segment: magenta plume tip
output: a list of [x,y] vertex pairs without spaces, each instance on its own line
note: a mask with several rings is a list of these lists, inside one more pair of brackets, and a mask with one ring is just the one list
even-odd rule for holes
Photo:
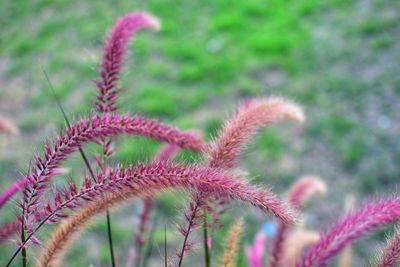
[[103,58],[99,72],[101,79],[96,82],[99,91],[95,103],[97,111],[101,113],[106,112],[111,112],[117,110],[115,103],[117,98],[118,88],[118,81],[129,41],[138,30],[145,28],[152,28],[157,30],[161,27],[159,21],[151,15],[145,12],[132,12],[118,19],[106,39],[103,51]]
[[330,259],[336,255],[346,246],[354,242],[358,239],[383,225],[395,222],[400,219],[400,198],[389,198],[368,203],[356,212],[351,212],[341,219],[328,231],[323,234],[318,242],[310,248],[303,259],[295,266],[309,267],[324,266],[327,262]]

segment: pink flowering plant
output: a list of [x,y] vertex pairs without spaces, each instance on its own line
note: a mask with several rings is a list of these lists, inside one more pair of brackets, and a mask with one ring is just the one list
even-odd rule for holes
[[[0,209],[14,202],[18,203],[15,219],[0,226],[0,246],[12,246],[14,251],[5,262],[7,266],[33,265],[38,266],[64,266],[64,256],[74,241],[82,237],[81,231],[98,215],[106,214],[108,243],[111,266],[146,266],[150,255],[144,251],[150,240],[155,219],[152,215],[157,208],[155,197],[162,191],[179,190],[184,192],[190,197],[182,214],[184,221],[176,226],[183,238],[174,255],[167,254],[167,231],[164,232],[165,244],[156,264],[167,266],[237,266],[237,254],[245,255],[249,267],[275,267],[285,266],[308,267],[326,266],[347,247],[364,236],[386,225],[396,223],[400,217],[400,199],[394,196],[368,201],[361,208],[350,211],[335,222],[325,231],[320,233],[306,227],[303,211],[305,203],[314,194],[325,194],[327,187],[319,177],[307,176],[297,179],[285,196],[277,197],[270,188],[252,183],[245,170],[238,168],[239,157],[246,145],[263,127],[282,120],[303,122],[305,117],[301,108],[293,102],[277,97],[248,99],[241,102],[236,110],[224,124],[213,140],[206,142],[198,131],[182,131],[173,126],[155,119],[139,115],[122,114],[118,109],[119,79],[130,39],[141,29],[160,29],[160,22],[147,12],[132,12],[118,19],[106,39],[95,85],[98,89],[92,113],[71,123],[64,112],[66,127],[61,133],[45,143],[38,154],[30,163],[29,172],[0,193]],[[223,253],[218,255],[213,248],[215,240],[214,233],[222,228],[221,218],[232,200],[252,206],[272,220],[256,234],[252,243],[243,246],[240,241],[241,233],[246,230],[246,220],[239,219],[231,228],[227,235]],[[143,208],[138,216],[138,229],[124,258],[117,258],[112,237],[114,226],[110,210],[135,200],[142,202]],[[132,137],[139,136],[156,140],[163,143],[154,159],[147,162],[132,162],[127,165],[118,163],[113,157],[118,146],[112,140],[121,135]],[[65,188],[53,190],[54,178],[64,173],[63,163],[78,152],[87,167],[79,182],[69,181]],[[398,229],[372,260],[373,264],[380,267],[397,266],[400,256],[400,237]],[[196,163],[173,161],[174,155],[181,150],[189,150],[200,155]],[[0,118],[0,131],[10,134],[17,134],[18,130],[9,120]],[[86,153],[82,147],[88,143],[93,143],[101,147],[101,153]],[[203,253],[203,261],[195,263],[186,259],[189,252]],[[37,234],[45,229],[53,232],[42,241]],[[202,242],[192,238],[195,233],[201,234]],[[38,250],[39,254],[30,253],[32,246]],[[48,228],[48,224],[54,224],[56,228]],[[196,249],[200,243],[204,250]]]

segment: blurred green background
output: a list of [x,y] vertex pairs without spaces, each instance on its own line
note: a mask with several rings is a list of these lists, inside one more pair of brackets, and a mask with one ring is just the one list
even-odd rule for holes
[[[109,28],[117,17],[133,10],[146,10],[160,19],[163,28],[159,32],[141,31],[130,45],[130,49],[122,75],[119,105],[124,112],[139,113],[164,120],[184,129],[198,129],[204,132],[207,139],[215,135],[222,122],[242,98],[277,95],[293,100],[304,107],[307,117],[306,124],[281,123],[264,130],[252,142],[242,157],[241,167],[249,172],[255,183],[268,184],[281,194],[299,175],[310,174],[321,176],[328,184],[328,195],[312,202],[306,209],[315,216],[314,228],[321,229],[341,213],[345,196],[353,193],[359,201],[368,197],[396,193],[400,170],[399,124],[400,120],[400,2],[391,0],[286,0],[243,0],[183,1],[179,0],[121,1],[95,1],[3,0],[0,4],[0,114],[12,119],[20,129],[20,135],[12,138],[1,135],[0,160],[0,190],[5,188],[27,171],[29,161],[34,153],[42,153],[42,145],[46,139],[55,135],[63,126],[63,120],[45,80],[42,69],[47,71],[70,117],[74,118],[90,114],[96,89],[92,81],[97,79],[96,69],[100,60],[103,41]],[[68,255],[68,266],[108,266],[108,254],[104,232],[105,218],[97,221]],[[163,223],[169,224],[171,256],[180,241],[173,223],[181,220],[182,200],[167,194],[160,199],[159,222],[152,259],[162,259]],[[114,229],[119,264],[125,264],[128,249],[132,242],[140,207],[137,203],[116,212]],[[125,163],[151,159],[159,144],[142,138],[119,138],[116,159]],[[259,224],[267,219],[260,214],[243,210],[246,220],[246,242],[250,242]],[[355,248],[357,267],[367,262],[376,245],[370,241]],[[17,199],[0,213],[1,222],[11,219],[17,210]],[[72,174],[80,174],[84,168],[78,155],[65,165],[72,168]],[[0,264],[9,257],[12,246],[0,247]],[[189,163],[196,160],[196,155],[183,153],[177,157]],[[216,236],[216,248],[226,232],[222,229]],[[44,238],[51,232],[49,227],[41,231]],[[88,153],[96,151],[96,146],[88,146]],[[244,267],[243,252],[238,259]],[[185,263],[190,266],[191,255]]]

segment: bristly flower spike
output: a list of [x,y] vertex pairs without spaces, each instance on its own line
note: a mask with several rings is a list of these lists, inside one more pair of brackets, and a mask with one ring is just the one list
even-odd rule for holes
[[[327,189],[326,185],[320,178],[312,176],[304,176],[295,182],[289,190],[287,195],[289,204],[296,209],[301,209],[304,204],[312,195],[317,194],[324,195]],[[285,252],[285,245],[288,234],[291,227],[290,225],[279,223],[277,232],[276,236],[272,245],[271,254],[269,265],[271,267],[277,267],[281,266],[284,259]]]
[[144,136],[177,145],[182,148],[187,148],[196,151],[201,151],[204,146],[201,140],[189,133],[184,133],[172,127],[152,119],[138,116],[134,116],[111,114],[104,114],[99,116],[94,116],[88,120],[81,120],[71,125],[71,129],[67,130],[63,133],[49,145],[45,145],[43,157],[37,157],[33,166],[32,174],[20,180],[6,190],[0,197],[0,208],[16,193],[22,188],[26,186],[30,186],[29,190],[26,190],[27,206],[27,217],[34,211],[30,207],[39,204],[38,199],[46,187],[46,182],[54,175],[61,163],[65,160],[67,156],[78,150],[83,143],[92,142],[99,142],[102,138],[109,137],[114,137],[123,134]]
[[0,243],[1,243],[7,240],[10,236],[14,234],[20,229],[21,223],[19,219],[15,219],[15,220],[6,224],[0,226]]
[[234,223],[229,232],[228,237],[225,244],[225,248],[223,253],[222,260],[221,264],[218,266],[223,267],[235,267],[235,257],[237,253],[239,244],[239,240],[242,232],[243,230],[243,219],[241,218]]
[[395,233],[394,233],[393,237],[389,238],[385,247],[381,248],[381,250],[376,260],[376,264],[373,266],[380,267],[395,267],[400,261],[400,227],[396,227]]
[[[159,28],[159,23],[157,19],[150,15],[144,12],[133,12],[118,19],[113,28],[110,32],[104,46],[103,58],[101,68],[99,72],[101,79],[96,82],[99,91],[95,102],[96,110],[100,114],[117,110],[115,103],[117,99],[118,87],[117,89],[120,74],[126,52],[129,39],[139,30],[142,28]],[[111,261],[113,267],[115,266],[114,251],[112,241],[112,236],[111,217],[108,211],[106,212],[108,237]],[[102,139],[102,143],[104,156],[103,161],[114,153],[111,140]]]
[[309,246],[316,243],[319,239],[319,233],[314,231],[303,229],[300,226],[299,229],[295,229],[288,237],[285,241],[284,246],[285,247],[283,251],[284,253],[280,266],[288,266],[292,267],[296,265],[296,261],[302,254],[304,249]]
[[11,186],[4,191],[0,196],[0,210],[4,205],[9,199],[23,188],[29,183],[29,179],[25,178],[26,179],[22,179],[16,182]]
[[395,222],[400,219],[400,198],[389,198],[368,203],[356,212],[351,212],[341,219],[328,231],[321,235],[320,240],[308,250],[303,259],[296,264],[297,267],[311,267],[324,266],[328,260],[335,256],[338,253],[347,245],[352,243],[364,235],[365,235],[383,225]]
[[256,235],[253,244],[249,246],[246,246],[246,254],[248,265],[250,267],[262,267],[263,265],[263,259],[266,248],[266,242],[267,236],[261,231],[259,231]]
[[323,195],[327,192],[327,187],[325,183],[319,177],[313,176],[305,176],[297,180],[290,189],[288,193],[288,200],[291,205],[296,208],[302,208],[305,202],[309,200],[313,195]]
[[[343,249],[338,258],[337,265],[339,267],[351,267],[352,265],[352,258],[353,250],[351,244]],[[344,210],[346,213],[351,211],[355,209],[356,205],[356,199],[354,195],[350,194],[346,196],[344,206]]]
[[275,97],[264,99],[253,99],[241,104],[236,113],[225,125],[222,129],[216,140],[214,140],[206,152],[206,160],[210,167],[229,168],[233,167],[239,154],[243,149],[248,139],[258,131],[260,127],[273,123],[282,119],[291,119],[299,122],[303,122],[305,118],[303,112],[300,107],[289,101]]
[[104,46],[102,63],[99,72],[101,79],[96,82],[98,89],[97,99],[95,103],[96,109],[99,113],[116,111],[118,109],[115,105],[118,88],[117,85],[127,48],[128,43],[131,37],[140,29],[147,28],[159,29],[160,27],[159,21],[156,18],[145,12],[132,12],[118,19],[108,36]]
[[231,177],[231,174],[222,170],[200,167],[185,167],[177,165],[159,162],[149,165],[144,165],[132,166],[126,169],[107,169],[95,180],[111,180],[115,181],[114,191],[110,187],[69,219],[63,221],[61,225],[55,232],[47,245],[41,261],[40,266],[57,266],[56,264],[69,244],[72,237],[96,215],[111,207],[126,201],[134,197],[143,196],[162,190],[169,188],[181,188],[189,190],[195,190],[204,191],[211,195],[215,194],[227,196],[251,204],[265,212],[269,212],[289,223],[294,220],[293,214],[280,202],[275,197],[264,190],[247,184],[239,179]]
[[[262,127],[285,118],[292,119],[300,122],[304,121],[304,115],[300,107],[288,101],[278,98],[268,98],[266,99],[251,99],[241,104],[234,115],[227,121],[215,140],[208,146],[204,153],[205,160],[205,164],[214,168],[232,168],[235,164],[238,156],[245,146],[247,141]],[[190,233],[189,229],[191,229],[190,225],[202,210],[198,208],[201,205],[196,200],[203,199],[207,199],[206,195],[198,193],[192,198],[191,206],[197,209],[196,212],[191,211],[191,217],[188,218],[188,224],[186,234]],[[202,200],[204,207],[207,203],[207,201]],[[217,219],[219,216],[214,214],[213,218]],[[221,199],[220,203],[224,203],[224,199]],[[183,240],[187,240],[186,235]],[[213,210],[209,213],[215,213]],[[184,241],[183,247],[186,245]]]
[[[65,218],[66,214],[61,211],[66,208],[72,209],[78,206],[82,206],[85,202],[93,200],[105,193],[118,193],[124,188],[135,190],[135,197],[139,193],[143,194],[149,191],[155,191],[173,187],[190,188],[208,192],[208,195],[218,194],[223,195],[249,203],[265,212],[269,212],[287,223],[291,223],[295,220],[295,216],[292,210],[266,190],[248,185],[239,179],[231,178],[232,174],[217,169],[198,167],[185,167],[177,164],[173,164],[166,162],[158,162],[147,165],[141,164],[124,169],[116,169],[108,168],[96,176],[96,183],[93,184],[89,178],[84,179],[83,185],[79,192],[75,186],[73,186],[62,194],[57,194],[54,198],[54,203],[44,203],[44,211],[35,215],[40,221],[39,225],[34,229],[26,239],[28,241],[45,222],[57,222],[57,217]],[[20,251],[21,245],[14,254],[15,255]]]

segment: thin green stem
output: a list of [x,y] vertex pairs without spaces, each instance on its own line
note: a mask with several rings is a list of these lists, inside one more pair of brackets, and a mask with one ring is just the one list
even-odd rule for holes
[[[23,204],[23,211],[21,221],[21,243],[23,244],[25,241],[25,206],[25,201]],[[25,267],[27,266],[27,251],[26,246],[23,246],[22,249],[21,253],[22,259],[22,266]]]
[[167,267],[167,261],[168,263],[167,256],[168,258],[167,251],[167,234],[166,225],[165,223],[164,230],[164,266]]
[[[21,251],[22,259],[22,266],[25,267],[27,266],[27,253],[26,249],[27,250],[25,246],[24,246]],[[21,234],[21,241],[24,242],[25,240],[25,231],[22,225]]]
[[207,221],[207,215],[205,210],[203,215],[204,219],[203,229],[204,245],[204,253],[205,265],[206,267],[210,267],[210,256],[208,244],[208,238]]
[[[43,70],[44,74],[55,99],[58,106],[62,114],[68,129],[71,129],[71,125],[68,118],[66,113],[62,105],[60,100],[55,92],[54,88],[46,71]],[[113,246],[111,224],[109,212],[107,209],[107,230],[109,243],[110,255],[111,259],[112,267],[115,267],[115,262]],[[96,182],[96,180],[93,169],[92,169],[88,159],[84,152],[83,148],[80,145],[78,148],[84,162],[94,182]],[[105,163],[105,159],[104,157],[104,161]]]
[[110,214],[108,209],[106,213],[107,219],[107,226],[108,240],[110,252],[111,263],[112,267],[114,267],[116,266],[115,261],[113,246],[112,234],[111,223]]
[[[113,245],[112,233],[111,220],[110,214],[108,208],[106,213],[107,225],[107,231],[109,248],[110,254],[110,258],[112,267],[116,267],[115,260]],[[103,153],[103,166],[105,166],[106,162],[106,157]]]

